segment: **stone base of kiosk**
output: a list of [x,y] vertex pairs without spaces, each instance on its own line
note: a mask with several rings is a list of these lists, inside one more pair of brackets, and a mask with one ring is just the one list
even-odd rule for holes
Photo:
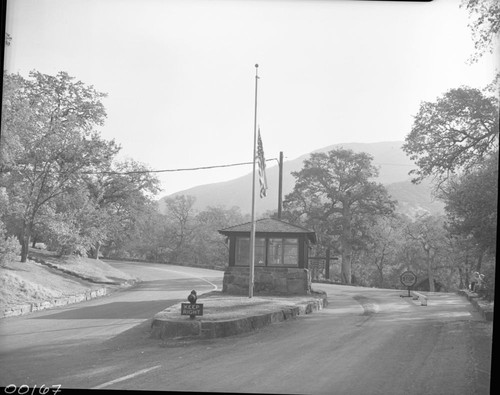
[[[308,269],[300,268],[272,267],[260,267],[256,266],[254,269],[254,294],[261,295],[309,295],[311,292],[311,276]],[[235,295],[248,295],[249,279],[250,271],[248,267],[229,267],[224,274],[222,292]]]

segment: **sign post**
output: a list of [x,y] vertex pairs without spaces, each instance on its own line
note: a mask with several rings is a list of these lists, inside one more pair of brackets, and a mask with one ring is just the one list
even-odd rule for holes
[[403,285],[407,287],[408,291],[408,295],[401,295],[401,297],[411,297],[410,290],[410,288],[414,286],[416,284],[417,280],[417,276],[411,271],[404,271],[400,276],[400,280]]
[[195,290],[193,290],[190,294],[187,299],[188,299],[189,303],[181,303],[181,315],[189,315],[191,319],[193,319],[197,316],[202,316],[203,314],[203,304],[199,303],[196,303],[197,299],[197,294]]

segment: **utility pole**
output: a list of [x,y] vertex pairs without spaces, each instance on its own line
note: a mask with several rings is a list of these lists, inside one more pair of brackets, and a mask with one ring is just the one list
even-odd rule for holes
[[282,191],[283,171],[283,152],[280,152],[279,161],[279,181],[278,202],[278,219],[281,219],[282,211]]
[[326,253],[325,273],[325,278],[326,280],[330,280],[330,248],[327,248]]

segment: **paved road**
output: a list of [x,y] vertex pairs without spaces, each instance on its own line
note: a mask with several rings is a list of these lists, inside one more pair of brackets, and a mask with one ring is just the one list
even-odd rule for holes
[[[100,365],[101,356],[109,352],[105,345],[111,345],[112,349],[117,349],[135,346],[135,335],[130,336],[130,344],[120,340],[130,332],[139,331],[141,336],[149,329],[150,321],[154,314],[186,298],[192,289],[196,289],[199,293],[207,292],[221,287],[223,272],[203,269],[157,264],[141,264],[109,262],[115,267],[142,279],[141,283],[130,289],[116,292],[106,297],[55,309],[36,312],[27,316],[7,318],[0,320],[0,385],[5,386],[11,384],[36,386],[66,383],[65,378],[72,376],[81,369]],[[88,387],[90,382],[86,379],[76,383],[83,388]]]
[[[64,387],[145,390],[337,394],[489,394],[491,355],[492,324],[483,320],[466,299],[453,294],[435,293],[425,307],[408,298],[400,298],[400,291],[314,284],[314,288],[326,290],[330,305],[322,311],[264,328],[256,332],[223,339],[163,342],[149,338],[150,306],[159,310],[172,301],[164,292],[168,282],[181,300],[185,298],[185,289],[193,286],[183,274],[173,281],[164,278],[164,267],[143,268],[146,281],[137,290],[109,297],[107,307],[94,301],[77,307],[49,312],[28,318],[9,319],[14,327],[2,325],[2,367],[2,386],[8,382],[44,385],[60,384]],[[36,336],[27,334],[42,329],[40,322],[50,322],[51,329]],[[66,328],[79,324],[91,327],[74,332]],[[130,302],[119,299],[135,293],[142,296]],[[123,269],[134,273],[135,267],[116,264]],[[61,333],[59,341],[53,332]],[[30,341],[23,347],[25,339]]]

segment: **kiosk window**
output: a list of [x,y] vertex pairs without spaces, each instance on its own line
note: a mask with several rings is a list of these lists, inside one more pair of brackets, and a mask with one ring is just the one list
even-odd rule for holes
[[[240,266],[249,266],[250,260],[250,238],[246,237],[236,237],[236,248],[235,265]],[[265,266],[265,238],[255,238],[255,266]]]
[[298,266],[298,239],[277,238],[269,239],[268,258],[268,265],[277,266]]

